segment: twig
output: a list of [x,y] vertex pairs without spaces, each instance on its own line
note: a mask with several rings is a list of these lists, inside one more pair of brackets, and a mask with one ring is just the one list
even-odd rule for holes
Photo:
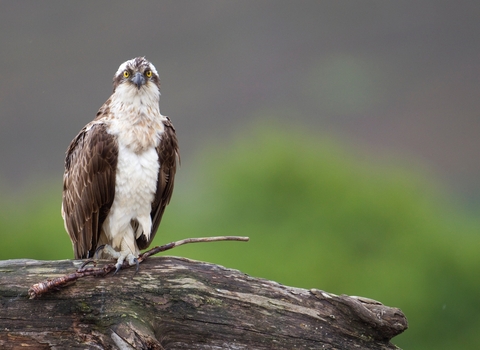
[[155,247],[145,252],[139,256],[138,260],[141,262],[150,256],[185,244],[192,243],[206,242],[225,241],[248,241],[250,237],[234,236],[217,236],[215,237],[191,238],[181,240],[164,245]]
[[[46,280],[32,285],[28,291],[30,300],[36,298],[54,289],[58,289],[80,278],[91,276],[104,276],[116,269],[115,264],[108,264],[100,268],[82,268],[73,273],[68,274],[61,277]],[[232,236],[219,236],[215,237],[189,238],[166,244],[161,246],[157,246],[145,252],[139,256],[138,261],[140,263],[147,259],[148,257],[179,246],[190,243],[224,241],[248,241],[250,237]],[[122,269],[131,267],[127,262],[123,262]]]

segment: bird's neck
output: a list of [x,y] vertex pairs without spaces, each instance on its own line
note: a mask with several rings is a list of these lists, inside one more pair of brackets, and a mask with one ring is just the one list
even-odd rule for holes
[[159,102],[160,94],[157,88],[151,85],[142,87],[140,90],[131,85],[121,84],[115,91],[111,97],[111,109],[116,115],[123,116],[127,115],[128,118],[137,117],[142,119],[150,117],[154,117],[160,115]]
[[147,90],[136,91],[137,88],[127,87],[127,90],[122,88],[115,91],[110,100],[110,110],[113,117],[111,120],[109,129],[110,133],[117,135],[119,143],[137,153],[141,153],[150,148],[157,146],[161,135],[164,129],[163,121],[165,117],[161,115],[159,107],[159,93],[154,93]]

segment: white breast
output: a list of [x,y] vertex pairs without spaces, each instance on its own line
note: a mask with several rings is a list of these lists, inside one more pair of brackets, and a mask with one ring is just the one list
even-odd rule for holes
[[116,183],[115,202],[121,206],[129,209],[132,217],[139,212],[145,212],[146,209],[150,213],[150,205],[153,201],[154,193],[156,192],[158,171],[159,169],[158,156],[156,151],[153,147],[139,154],[135,153],[131,149],[120,146],[119,151],[116,178]]
[[[120,144],[119,149],[116,177],[115,196],[114,201],[107,219],[104,224],[104,231],[111,245],[115,248],[121,247],[123,241],[127,241],[133,252],[138,250],[134,241],[142,231],[146,235],[147,239],[150,237],[152,225],[150,214],[157,186],[157,180],[159,168],[158,156],[156,151],[153,147],[139,154]],[[136,234],[131,226],[132,220],[138,221],[139,225],[139,229]]]

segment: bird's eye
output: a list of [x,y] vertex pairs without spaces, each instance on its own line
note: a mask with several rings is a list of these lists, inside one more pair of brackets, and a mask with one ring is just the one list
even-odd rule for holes
[[128,78],[130,75],[129,71],[125,70],[123,73],[124,78]]
[[151,70],[147,70],[145,73],[145,76],[149,78],[152,77],[152,73],[153,74]]

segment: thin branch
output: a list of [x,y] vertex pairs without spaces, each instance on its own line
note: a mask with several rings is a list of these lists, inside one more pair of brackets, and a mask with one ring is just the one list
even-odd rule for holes
[[[33,299],[53,290],[58,289],[65,286],[71,282],[76,281],[77,279],[89,276],[104,276],[116,269],[115,264],[108,264],[100,268],[84,268],[89,262],[97,263],[92,260],[85,263],[82,267],[75,272],[59,277],[53,279],[49,279],[32,285],[28,291],[29,298]],[[219,236],[215,237],[189,238],[166,244],[161,246],[157,246],[145,252],[139,256],[138,261],[140,263],[146,260],[148,257],[159,253],[185,244],[192,243],[224,241],[248,241],[250,237],[234,236]],[[123,269],[132,267],[125,261],[121,268]]]
[[159,253],[185,244],[192,243],[206,242],[225,241],[249,241],[249,237],[235,236],[218,236],[214,237],[190,238],[181,240],[164,245],[155,247],[145,252],[138,257],[140,263],[148,257]]

